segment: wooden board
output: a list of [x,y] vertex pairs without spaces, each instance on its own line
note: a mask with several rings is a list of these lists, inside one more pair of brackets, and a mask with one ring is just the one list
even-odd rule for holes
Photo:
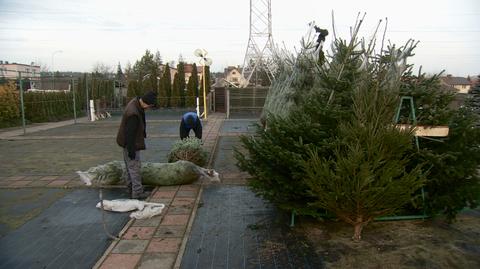
[[[420,126],[420,125],[414,127],[415,134],[416,136],[425,137],[447,137],[449,133],[449,127],[447,126]],[[397,124],[397,128],[399,128],[402,130],[410,128],[412,128],[412,125],[402,124]]]

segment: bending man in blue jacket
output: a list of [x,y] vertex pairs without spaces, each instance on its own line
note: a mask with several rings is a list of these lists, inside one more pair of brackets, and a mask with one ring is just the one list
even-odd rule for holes
[[201,139],[202,137],[202,124],[200,120],[200,119],[195,112],[186,112],[182,117],[181,123],[180,126],[180,137],[182,140],[188,137],[189,137],[189,131],[193,129],[196,138]]

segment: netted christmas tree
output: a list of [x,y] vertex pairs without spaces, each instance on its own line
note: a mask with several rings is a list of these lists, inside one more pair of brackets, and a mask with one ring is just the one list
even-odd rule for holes
[[184,139],[176,141],[173,145],[167,157],[169,162],[175,162],[179,160],[183,160],[191,162],[199,166],[205,166],[208,160],[208,156],[207,152],[203,149],[201,140],[194,137],[188,137]]

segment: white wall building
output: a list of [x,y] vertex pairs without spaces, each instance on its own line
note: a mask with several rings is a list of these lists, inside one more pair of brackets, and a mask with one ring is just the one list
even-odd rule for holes
[[467,78],[461,77],[454,77],[450,75],[445,76],[447,77],[442,77],[441,80],[444,84],[448,85],[455,88],[458,92],[459,93],[467,94],[469,91],[471,87],[471,83]]
[[33,62],[29,65],[25,64],[13,63],[9,63],[6,61],[0,61],[0,78],[11,79],[16,79],[18,76],[18,72],[22,72],[21,73],[22,78],[28,78],[31,80],[39,80],[40,78],[40,67],[39,65],[35,65]]

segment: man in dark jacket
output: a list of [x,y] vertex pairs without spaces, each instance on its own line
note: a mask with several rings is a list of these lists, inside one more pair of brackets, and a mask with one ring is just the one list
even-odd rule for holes
[[145,150],[146,127],[145,114],[145,110],[149,109],[156,105],[157,94],[152,91],[148,91],[144,96],[135,98],[130,101],[125,108],[117,135],[117,144],[124,148],[123,153],[126,169],[126,181],[132,199],[144,199],[148,197],[150,193],[144,191],[141,179],[140,168],[141,170],[140,150]]
[[196,138],[201,139],[202,137],[202,124],[199,117],[198,116],[195,112],[186,112],[182,117],[181,123],[180,126],[180,137],[182,140],[188,137],[189,137],[189,133],[192,128],[195,134]]

